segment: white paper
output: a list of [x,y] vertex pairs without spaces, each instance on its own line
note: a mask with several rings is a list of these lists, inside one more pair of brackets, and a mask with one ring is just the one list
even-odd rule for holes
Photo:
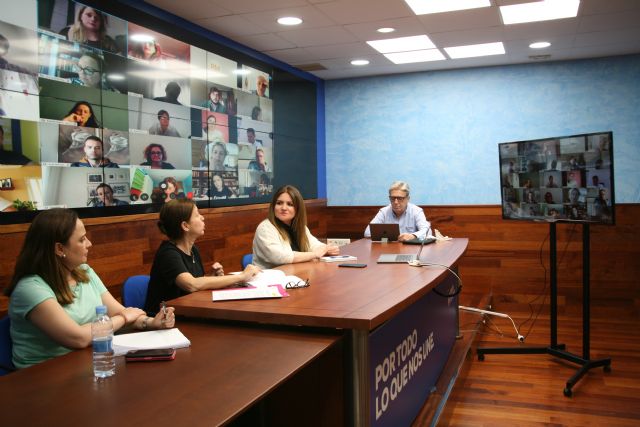
[[260,272],[255,276],[253,278],[248,284],[257,288],[264,289],[271,285],[281,285],[284,289],[288,282],[297,283],[302,281],[299,277],[295,276],[287,276],[283,271],[274,269],[265,269]]
[[115,335],[113,339],[113,348],[116,356],[124,355],[131,350],[160,349],[190,347],[190,341],[180,332],[178,328],[171,329],[166,329]]

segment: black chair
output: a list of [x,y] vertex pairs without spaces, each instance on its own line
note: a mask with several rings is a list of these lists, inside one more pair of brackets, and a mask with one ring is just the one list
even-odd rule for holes
[[10,333],[10,319],[8,315],[0,319],[0,377],[16,370],[12,360],[12,343]]

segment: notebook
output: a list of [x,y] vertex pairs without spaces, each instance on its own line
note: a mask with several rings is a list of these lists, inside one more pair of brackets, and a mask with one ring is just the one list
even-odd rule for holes
[[420,256],[425,244],[432,243],[435,239],[431,240],[429,238],[422,240],[420,248],[417,254],[383,254],[378,257],[377,263],[410,263],[408,262],[419,260]]
[[389,241],[397,241],[400,232],[399,228],[399,224],[385,224],[371,223],[369,225],[371,234],[371,238],[372,242],[381,242],[384,237]]

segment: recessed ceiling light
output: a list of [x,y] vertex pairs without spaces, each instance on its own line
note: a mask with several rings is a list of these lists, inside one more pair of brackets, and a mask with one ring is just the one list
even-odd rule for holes
[[502,42],[497,42],[493,43],[489,43],[472,45],[451,47],[445,47],[444,49],[451,59],[456,59],[474,57],[496,55],[501,54],[505,54],[504,46]]
[[442,53],[437,49],[429,49],[425,50],[411,51],[406,52],[388,53],[383,55],[395,64],[402,64],[422,62],[426,62],[444,60],[446,59]]
[[141,43],[154,41],[154,37],[150,35],[146,34],[139,33],[135,34],[131,34],[130,39],[137,42],[141,42]]
[[293,26],[301,24],[304,21],[300,18],[296,17],[282,17],[277,19],[277,22],[282,25],[291,26]]
[[413,36],[390,39],[367,41],[367,43],[379,52],[384,54],[387,53],[413,51],[436,48],[435,46],[429,38],[425,35],[420,35],[418,36]]
[[454,1],[448,0],[404,0],[406,2],[416,15],[439,13],[453,11],[487,7],[491,6],[490,0],[458,0]]
[[577,16],[580,0],[544,0],[529,3],[517,4],[505,6],[500,6],[500,10],[504,24],[506,25],[530,22],[553,20],[557,19],[572,18]]
[[355,66],[362,66],[367,65],[371,62],[370,61],[363,59],[355,59],[350,62],[350,63]]
[[543,41],[539,42],[535,42],[530,44],[529,47],[533,49],[540,49],[548,47],[552,44],[551,43]]
[[378,28],[376,31],[380,33],[390,33],[395,31],[395,29],[390,27],[381,27],[383,28]]
[[125,80],[125,76],[121,74],[108,74],[107,77],[108,80],[119,81]]

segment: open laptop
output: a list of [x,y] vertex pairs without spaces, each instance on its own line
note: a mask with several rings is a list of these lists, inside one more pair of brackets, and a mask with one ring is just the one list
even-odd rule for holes
[[425,244],[433,243],[437,239],[433,238],[426,238],[421,240],[421,245],[419,250],[417,254],[383,254],[378,257],[377,263],[410,263],[408,262],[419,260],[423,249]]
[[400,233],[399,224],[388,224],[372,223],[369,224],[372,242],[382,242],[384,237],[389,241],[397,241]]

